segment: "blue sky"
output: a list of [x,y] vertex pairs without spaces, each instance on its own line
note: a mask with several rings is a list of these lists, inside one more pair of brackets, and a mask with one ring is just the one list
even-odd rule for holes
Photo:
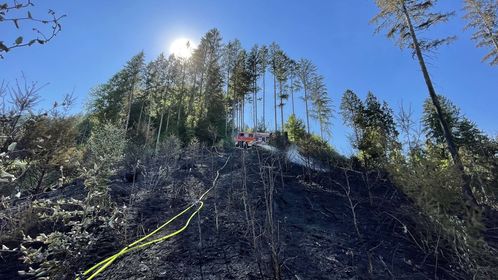
[[[254,44],[268,44],[275,40],[294,59],[304,57],[312,60],[325,77],[329,92],[338,112],[341,94],[347,89],[351,89],[363,98],[370,89],[381,99],[386,100],[397,112],[401,103],[411,106],[417,118],[420,114],[422,101],[427,97],[427,91],[416,61],[412,59],[409,51],[401,51],[396,45],[381,34],[374,34],[375,27],[368,22],[378,12],[373,0],[321,1],[260,0],[250,1],[222,0],[200,1],[134,1],[130,0],[112,1],[81,0],[77,1],[38,1],[33,14],[41,15],[51,8],[60,14],[68,14],[62,23],[63,31],[47,45],[14,50],[7,54],[5,59],[0,61],[0,80],[12,81],[23,72],[29,79],[49,84],[42,92],[45,106],[56,100],[66,93],[73,91],[78,99],[74,112],[82,111],[89,91],[94,86],[107,80],[124,65],[126,61],[141,50],[145,51],[148,61],[163,51],[167,53],[171,42],[178,37],[192,38],[195,43],[209,29],[215,27],[221,31],[225,41],[238,38],[247,49]],[[480,62],[487,50],[475,48],[475,42],[470,40],[471,31],[465,31],[461,1],[440,1],[440,10],[454,10],[458,13],[450,22],[433,30],[436,35],[458,35],[458,41],[442,48],[428,59],[430,69],[437,91],[447,96],[462,109],[463,113],[478,124],[485,132],[496,135],[498,128],[495,122],[498,118],[498,68]],[[347,138],[348,132],[337,112],[333,122],[333,135],[331,142],[341,153],[351,153]],[[13,28],[0,24],[1,40],[14,40],[16,35]],[[303,106],[299,105],[298,113],[302,114]]]

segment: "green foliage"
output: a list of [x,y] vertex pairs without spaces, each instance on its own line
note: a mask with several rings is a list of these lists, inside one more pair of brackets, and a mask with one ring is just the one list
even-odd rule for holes
[[352,141],[353,147],[358,149],[358,157],[366,167],[382,167],[399,152],[400,148],[399,144],[397,140],[398,132],[396,128],[392,111],[385,102],[381,105],[377,98],[369,91],[365,102],[362,102],[354,92],[347,90],[344,94],[341,103],[341,113],[345,123],[353,128],[354,133]]
[[134,95],[143,75],[144,61],[144,55],[142,51],[128,61],[125,67],[117,73],[106,83],[98,86],[92,90],[90,94],[92,99],[89,105],[90,113],[95,116],[98,122],[101,123],[110,122],[116,125],[120,125],[125,126],[129,120],[129,113],[134,100]]
[[326,140],[316,135],[309,135],[306,131],[302,120],[298,119],[294,114],[292,114],[285,125],[286,132],[290,141],[296,144],[300,148],[300,152],[305,156],[308,156],[318,161],[327,165],[336,165],[345,163],[346,159],[337,153]]
[[301,153],[306,157],[310,157],[328,166],[332,166],[343,165],[346,161],[346,159],[335,151],[326,140],[316,135],[307,136],[298,140],[298,144],[301,149]]
[[[498,144],[495,140],[491,139],[480,130],[475,123],[460,114],[460,110],[448,99],[440,95],[441,104],[443,115],[450,129],[454,135],[454,141],[461,157],[466,170],[471,176],[471,185],[479,202],[489,204],[495,204],[497,200],[496,186],[498,186],[498,178],[497,174],[498,160],[495,155],[498,153]],[[442,160],[450,159],[446,151],[446,144],[443,132],[435,110],[430,100],[426,100],[424,104],[423,121],[425,133],[429,143],[435,147],[440,147],[434,155],[437,159]]]
[[24,177],[20,180],[20,184],[25,185],[23,188],[35,193],[42,192],[51,187],[59,187],[66,183],[68,179],[77,177],[77,170],[79,166],[81,158],[81,153],[76,145],[77,130],[76,129],[77,118],[73,117],[55,116],[42,116],[31,122],[25,123],[25,131],[19,141],[18,148],[24,151],[30,151],[18,155],[30,162],[29,167]]
[[34,201],[31,209],[36,215],[30,223],[49,224],[51,231],[40,232],[35,238],[23,234],[23,239],[20,246],[21,260],[30,267],[27,271],[19,271],[20,276],[28,276],[38,279],[63,279],[68,275],[72,274],[80,268],[82,260],[91,259],[97,244],[101,245],[100,234],[107,232],[121,236],[123,230],[124,220],[123,209],[115,208],[111,211],[104,210],[98,207],[88,206],[82,201],[74,199],[62,199],[55,201],[41,199]]
[[83,173],[85,178],[85,185],[89,190],[86,202],[90,205],[98,205],[106,207],[110,206],[109,202],[107,180],[110,175],[115,174],[120,162],[121,162],[126,145],[126,131],[110,123],[108,123],[96,127],[93,131],[86,147],[86,164],[83,169]]
[[285,125],[285,130],[288,134],[289,140],[292,142],[296,143],[302,141],[305,137],[307,133],[306,132],[305,127],[303,121],[299,119],[293,114],[292,114],[287,121]]
[[406,159],[400,158],[396,161],[391,162],[388,168],[394,182],[412,199],[422,211],[423,215],[412,215],[417,221],[416,237],[424,250],[430,253],[434,252],[434,248],[439,248],[438,254],[444,254],[449,261],[457,265],[460,270],[483,279],[496,273],[496,259],[492,258],[493,251],[482,238],[483,226],[480,214],[468,209],[461,197],[460,188],[461,183],[460,177],[448,158],[440,158],[440,147],[428,145],[425,149],[417,148],[411,151]]

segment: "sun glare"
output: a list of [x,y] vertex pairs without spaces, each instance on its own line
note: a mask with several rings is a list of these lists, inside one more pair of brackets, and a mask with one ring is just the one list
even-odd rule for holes
[[175,55],[176,57],[183,58],[189,58],[192,54],[193,48],[191,40],[190,40],[186,38],[178,38],[173,41],[170,46],[170,53]]

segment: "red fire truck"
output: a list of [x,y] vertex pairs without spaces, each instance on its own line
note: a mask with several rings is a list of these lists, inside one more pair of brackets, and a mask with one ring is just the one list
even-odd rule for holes
[[240,147],[247,148],[252,146],[256,144],[261,144],[268,143],[271,137],[272,137],[272,133],[256,132],[239,132],[234,138],[236,147]]

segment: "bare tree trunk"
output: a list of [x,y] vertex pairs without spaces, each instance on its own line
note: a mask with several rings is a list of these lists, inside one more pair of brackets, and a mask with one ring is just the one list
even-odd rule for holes
[[266,91],[265,88],[266,88],[265,81],[265,72],[267,71],[264,71],[263,74],[263,122],[266,128],[265,112],[266,111],[265,106]]
[[280,98],[280,106],[281,124],[281,131],[284,132],[284,118],[283,111],[284,107],[283,98],[282,82],[280,80],[279,84]]
[[146,141],[144,142],[148,143],[149,137],[150,126],[151,120],[151,116],[149,115],[148,119],[146,133],[145,135]]
[[253,118],[254,132],[258,131],[257,130],[257,78],[254,83],[253,103]]
[[143,112],[144,111],[145,103],[142,103],[142,105],[140,111],[138,122],[137,129],[137,131],[136,135],[138,136],[140,133],[141,124]]
[[307,87],[306,85],[302,86],[304,87],[305,101],[306,120],[307,122],[307,133],[310,134],[310,130],[309,115],[308,102]]
[[[182,109],[183,103],[182,105],[184,91],[185,89],[185,72],[186,70],[185,61],[183,61],[182,70],[182,78],[180,92],[180,96],[178,102],[178,107],[177,126],[177,130],[179,136],[179,134],[180,122]],[[161,119],[162,121],[162,116]]]
[[134,86],[135,88],[134,84],[130,92],[128,100],[129,101],[128,108],[127,116],[125,125],[125,129],[127,132],[128,128],[130,119],[132,103],[133,103],[134,91]]
[[165,130],[166,135],[167,135],[169,127],[171,111],[171,107],[168,107],[167,120]]
[[292,114],[295,115],[295,112],[294,97],[293,80],[292,76],[290,79],[290,90],[291,94],[292,110]]
[[160,139],[160,138],[162,127],[163,120],[164,116],[164,112],[161,112],[161,115],[159,127],[157,132],[157,136],[155,148],[155,152],[157,155]]
[[277,125],[277,98],[276,79],[275,74],[273,75],[274,91],[274,125],[275,133],[278,130]]
[[434,88],[423,57],[415,31],[411,21],[410,15],[403,1],[402,7],[406,22],[409,28],[415,50],[425,82],[427,86],[431,100],[436,110],[444,135],[447,145],[455,166],[460,174],[462,181],[462,193],[465,200],[470,206],[476,209],[480,207],[479,206],[471,189],[470,184],[470,177],[465,172],[464,167],[453,139],[453,136],[445,119],[443,113],[439,100]]
[[[228,137],[228,125],[229,119],[228,106],[229,106],[227,101],[225,108],[228,109],[226,111],[225,128],[225,137]],[[229,95],[230,83],[230,73],[228,69],[227,73],[227,77],[226,94],[226,100],[228,100]]]

